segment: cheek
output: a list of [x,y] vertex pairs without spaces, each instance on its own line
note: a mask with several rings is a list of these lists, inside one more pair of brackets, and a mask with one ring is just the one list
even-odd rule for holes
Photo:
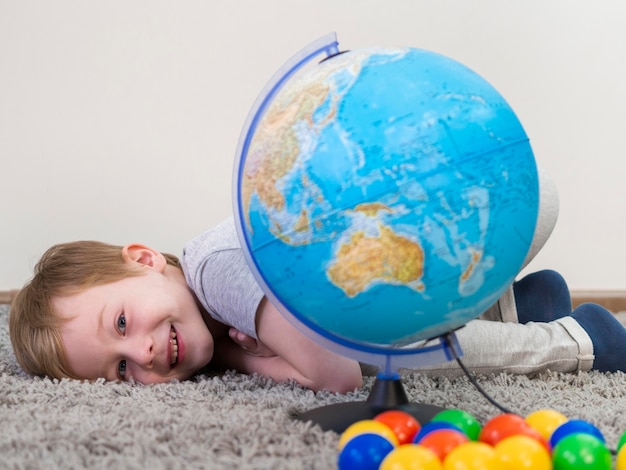
[[197,368],[204,367],[213,358],[214,350],[214,340],[208,329],[204,329],[198,336],[194,337],[194,343],[191,345],[192,351],[186,351],[196,356]]
[[61,336],[68,364],[73,373],[82,379],[93,379],[101,377],[106,377],[104,364],[106,356],[106,351],[100,343],[95,335],[87,333],[77,334],[73,332],[62,331]]
[[185,369],[188,373],[188,378],[196,372],[206,366],[213,359],[214,351],[214,341],[208,330],[202,334],[194,337],[192,345],[191,343],[185,352],[186,360]]

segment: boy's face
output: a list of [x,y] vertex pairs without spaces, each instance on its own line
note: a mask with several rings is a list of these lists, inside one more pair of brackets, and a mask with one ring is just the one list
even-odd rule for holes
[[85,379],[105,378],[109,380],[135,380],[144,384],[166,382],[173,379],[184,380],[206,365],[212,359],[214,346],[213,338],[203,319],[199,308],[180,271],[158,260],[150,260],[144,255],[139,261],[128,261],[138,263],[145,271],[142,275],[125,278],[116,282],[91,287],[77,294],[53,299],[54,308],[62,318],[69,319],[63,324],[61,332],[70,366],[74,373]]

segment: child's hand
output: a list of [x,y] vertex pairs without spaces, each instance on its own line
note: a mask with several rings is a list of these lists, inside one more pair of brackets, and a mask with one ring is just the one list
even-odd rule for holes
[[275,353],[268,347],[256,339],[232,327],[229,330],[229,336],[233,342],[242,348],[250,355],[267,357],[271,356],[275,356]]

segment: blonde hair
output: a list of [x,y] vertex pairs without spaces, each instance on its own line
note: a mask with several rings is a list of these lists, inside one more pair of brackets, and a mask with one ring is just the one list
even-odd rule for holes
[[[122,254],[123,247],[94,241],[79,241],[55,245],[46,251],[35,267],[33,278],[17,293],[11,305],[9,317],[10,336],[17,361],[26,372],[35,375],[56,378],[78,378],[69,367],[60,331],[64,321],[54,310],[52,303],[53,299],[78,293],[90,287],[118,281],[127,277],[139,275],[142,271],[134,268],[125,261]],[[180,269],[180,262],[176,256],[163,253],[167,263]]]

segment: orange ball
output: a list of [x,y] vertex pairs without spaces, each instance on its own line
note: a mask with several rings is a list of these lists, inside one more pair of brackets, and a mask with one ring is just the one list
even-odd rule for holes
[[399,445],[403,444],[412,443],[413,439],[421,428],[420,424],[411,414],[398,410],[390,410],[381,413],[374,417],[375,421],[380,422],[388,426],[394,433],[398,439]]
[[469,438],[463,433],[452,429],[440,429],[427,434],[424,438],[420,440],[419,444],[431,450],[443,461],[448,454],[455,448],[460,445],[469,442]]
[[524,435],[534,439],[540,443],[549,451],[550,447],[546,440],[520,416],[514,414],[506,413],[497,416],[488,421],[482,429],[479,436],[479,441],[494,446],[502,440],[508,437],[516,435]]

